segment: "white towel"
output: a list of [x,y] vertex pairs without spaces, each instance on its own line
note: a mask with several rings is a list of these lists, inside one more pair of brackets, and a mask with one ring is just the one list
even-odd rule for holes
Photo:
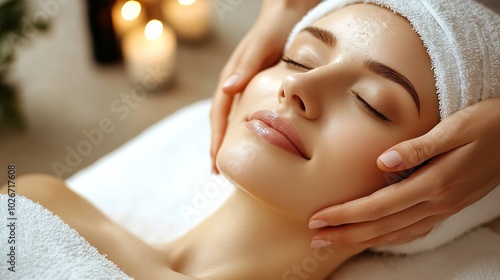
[[400,280],[496,280],[500,279],[500,235],[485,227],[480,227],[462,236],[453,242],[428,252],[404,256],[363,254],[355,257],[344,264],[335,272],[329,280]]
[[[65,279],[85,280],[108,279],[132,279],[124,273],[102,255],[74,230],[67,225],[62,220],[40,205],[20,195],[15,197],[14,211],[12,216],[8,210],[9,195],[3,194],[0,198],[0,220],[2,224],[0,228],[0,279],[10,280],[19,279],[45,279],[50,280]],[[16,217],[15,221],[7,218]]]
[[289,48],[291,42],[302,29],[328,13],[354,3],[372,3],[388,8],[408,19],[424,43],[432,62],[440,104],[440,114],[442,119],[463,108],[479,101],[492,97],[500,97],[500,16],[488,8],[472,0],[326,0],[311,10],[294,28],[290,34],[285,50]]

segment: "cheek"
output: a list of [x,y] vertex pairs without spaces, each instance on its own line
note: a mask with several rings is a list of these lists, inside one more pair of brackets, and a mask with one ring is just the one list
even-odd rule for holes
[[379,155],[392,146],[400,142],[420,135],[421,124],[413,123],[412,129],[392,127],[388,129],[378,126],[364,117],[358,118],[351,114],[345,123],[337,121],[335,127],[321,134],[320,139],[317,143],[318,148],[315,152],[317,156],[311,170],[310,178],[322,178],[316,180],[317,186],[312,193],[316,194],[314,200],[310,200],[312,206],[315,200],[318,209],[345,202],[368,195],[402,178],[402,174],[382,172],[377,166],[376,161]]
[[249,83],[241,95],[242,97],[240,101],[241,102],[247,103],[247,105],[252,105],[259,104],[259,102],[262,98],[267,99],[271,99],[277,103],[277,98],[281,85],[286,74],[277,66],[272,67],[274,68],[270,68],[257,74]]
[[360,130],[344,129],[340,134],[335,136],[325,137],[317,152],[318,156],[311,169],[315,173],[310,177],[315,178],[317,186],[315,191],[316,197],[311,202],[315,201],[315,205],[311,204],[319,209],[333,205],[346,202],[372,193],[388,184],[386,179],[384,173],[379,170],[376,164],[376,159],[388,146],[385,141]]

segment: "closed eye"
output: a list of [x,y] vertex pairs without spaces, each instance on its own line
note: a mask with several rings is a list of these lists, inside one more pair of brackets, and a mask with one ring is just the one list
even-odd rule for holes
[[354,92],[353,94],[354,94],[356,98],[361,104],[363,106],[371,113],[376,117],[386,122],[392,123],[392,120],[374,108],[367,102],[358,94]]
[[312,70],[312,68],[304,65],[288,57],[282,57],[281,60],[286,63],[295,67],[300,68],[307,71]]

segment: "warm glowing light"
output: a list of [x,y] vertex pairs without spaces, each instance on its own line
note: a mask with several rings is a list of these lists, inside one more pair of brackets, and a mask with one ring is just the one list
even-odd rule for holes
[[195,0],[178,0],[179,4],[184,5],[182,6],[187,6],[191,5],[195,2],[197,1]]
[[138,17],[141,12],[141,5],[139,2],[135,1],[127,1],[122,7],[121,12],[123,19],[130,21],[135,19]]
[[158,20],[150,20],[147,24],[145,28],[145,35],[147,39],[152,40],[156,40],[160,38],[163,32],[163,24]]

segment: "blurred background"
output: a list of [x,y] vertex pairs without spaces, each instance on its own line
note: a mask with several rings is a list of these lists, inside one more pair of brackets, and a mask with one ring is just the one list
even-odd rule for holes
[[[18,175],[39,172],[67,178],[123,144],[151,125],[180,108],[199,100],[211,97],[217,83],[219,73],[232,51],[257,17],[262,0],[140,0],[136,1],[100,0],[0,0],[0,104],[0,184],[5,184],[8,164],[16,164]],[[479,0],[485,4],[500,14],[500,0]],[[17,23],[17,28],[12,28],[12,23]]]
[[[126,1],[92,0],[25,0],[27,7],[24,15],[16,14],[17,10],[9,8],[7,15],[21,16],[22,29],[5,35],[4,42],[14,47],[15,57],[8,70],[6,81],[15,88],[17,100],[25,129],[18,129],[15,121],[5,124],[5,116],[0,131],[0,184],[4,184],[8,164],[16,163],[18,175],[35,172],[56,174],[55,168],[63,178],[67,178],[137,135],[143,130],[178,109],[195,101],[211,97],[217,83],[219,73],[234,48],[254,21],[260,8],[260,1],[251,0],[199,0],[195,1],[159,0],[139,0],[142,10],[139,22],[122,35],[109,33],[109,29],[123,30],[129,27],[116,19],[116,6],[122,7]],[[162,38],[146,42],[142,32],[150,18],[156,18],[164,22]],[[36,28],[35,21],[50,20],[46,30]],[[122,57],[113,48],[123,49],[126,42],[129,48]],[[0,27],[6,27],[6,17],[0,16]],[[178,22],[166,22],[166,16],[173,18]],[[11,1],[0,0],[0,6],[7,4]],[[175,14],[167,15],[165,9],[169,9]],[[81,143],[94,141],[90,147]],[[173,30],[176,23],[181,29]],[[100,138],[97,129],[104,133]]]

